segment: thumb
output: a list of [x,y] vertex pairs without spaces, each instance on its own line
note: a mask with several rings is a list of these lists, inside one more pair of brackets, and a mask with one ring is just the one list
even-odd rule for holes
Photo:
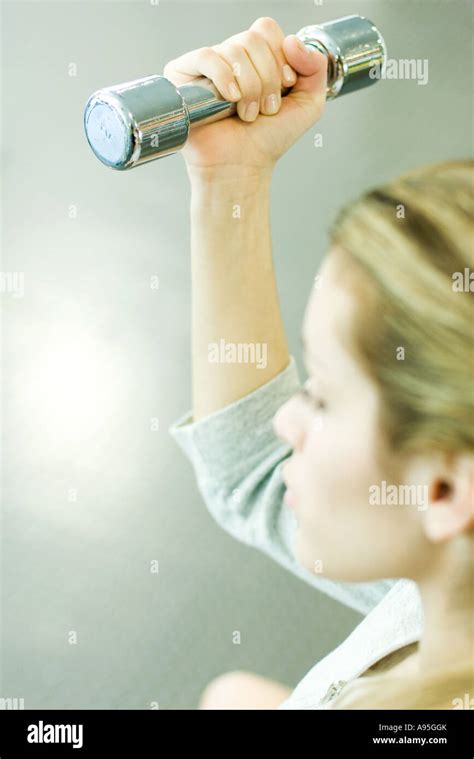
[[311,106],[310,110],[314,110],[315,114],[319,111],[326,98],[328,60],[326,55],[315,49],[309,48],[293,34],[285,37],[281,46],[288,62],[298,74],[298,78],[287,97],[306,101]]

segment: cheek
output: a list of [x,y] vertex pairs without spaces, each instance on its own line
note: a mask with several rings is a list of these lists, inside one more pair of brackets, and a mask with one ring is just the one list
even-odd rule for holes
[[[308,496],[310,491],[318,494],[318,501],[336,507],[349,509],[354,499],[368,501],[368,487],[377,481],[377,470],[374,463],[373,449],[368,441],[368,435],[348,432],[347,428],[341,429],[335,424],[323,420],[322,426],[313,428],[307,437],[303,456],[301,458],[301,480],[304,484]],[[344,504],[340,500],[341,494],[345,494]]]
[[346,425],[342,430],[333,420],[322,420],[322,427],[316,426],[308,432],[303,450],[299,456],[298,469],[295,473],[300,484],[295,513],[305,540],[313,546],[325,544],[328,550],[336,550],[346,536],[361,545],[366,541],[368,532],[373,528],[374,509],[369,503],[369,488],[380,480],[380,474],[375,466],[373,453],[367,432],[348,432]]
[[298,484],[295,516],[298,524],[295,551],[300,563],[312,572],[320,572],[336,580],[360,582],[377,578],[401,576],[407,573],[406,554],[417,556],[420,552],[419,530],[413,527],[413,514],[385,507],[374,506],[369,500],[370,488],[384,480],[390,481],[390,475],[380,470],[376,463],[376,448],[368,426],[357,426],[348,431],[329,420],[321,428],[308,431],[304,447],[295,459],[294,476]]

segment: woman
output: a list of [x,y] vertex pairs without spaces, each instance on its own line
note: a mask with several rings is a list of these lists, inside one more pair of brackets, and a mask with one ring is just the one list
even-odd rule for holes
[[[178,85],[204,73],[226,99],[237,102],[237,117],[196,129],[183,152],[191,184],[193,315],[193,408],[169,429],[193,462],[200,489],[215,520],[239,539],[263,550],[304,579],[368,615],[341,646],[315,666],[294,690],[247,672],[228,673],[209,684],[200,700],[200,708],[455,708],[473,691],[474,558],[474,443],[472,375],[472,296],[469,291],[472,251],[473,162],[448,162],[408,173],[387,186],[370,192],[342,211],[331,232],[332,246],[319,272],[305,314],[303,333],[308,380],[302,388],[284,334],[272,265],[267,203],[272,172],[279,157],[322,116],[325,102],[326,58],[318,52],[308,52],[293,35],[286,37],[273,19],[261,18],[247,31],[213,47],[196,50],[167,64],[164,74]],[[210,361],[210,346],[223,339],[226,344],[266,345],[268,359],[263,369],[246,362]],[[293,86],[289,95],[280,99],[281,86]],[[287,487],[282,508],[283,481]]]

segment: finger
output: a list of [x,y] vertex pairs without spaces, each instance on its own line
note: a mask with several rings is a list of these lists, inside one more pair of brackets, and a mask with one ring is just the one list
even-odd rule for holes
[[220,45],[214,47],[219,54],[227,63],[231,69],[238,83],[242,96],[237,105],[237,114],[242,119],[249,122],[254,121],[258,115],[260,108],[262,85],[260,78],[245,49],[239,44],[235,42],[235,38],[230,38]]
[[191,81],[199,76],[204,76],[210,79],[224,99],[235,102],[241,98],[241,93],[231,67],[212,47],[203,47],[185,54],[180,57],[169,62],[164,69],[164,76],[177,86]]
[[299,75],[296,83],[287,97],[293,100],[299,100],[307,109],[311,120],[322,111],[326,100],[328,59],[326,55],[316,50],[310,52],[302,42],[294,35],[288,35],[283,42],[283,49],[287,58]]
[[288,61],[299,75],[310,76],[320,71],[323,66],[327,66],[327,56],[314,48],[306,45],[294,34],[290,34],[285,37],[282,44],[283,50]]
[[250,30],[254,30],[261,34],[263,38],[267,41],[272,51],[281,72],[281,77],[284,85],[288,87],[293,85],[296,81],[298,75],[290,65],[283,50],[282,45],[285,35],[278,23],[272,17],[261,17],[251,25]]
[[237,43],[243,46],[256,72],[261,84],[261,93],[259,103],[259,111],[267,115],[272,115],[278,112],[281,104],[282,73],[280,68],[267,41],[258,32],[249,30],[241,34],[237,35],[234,39]]

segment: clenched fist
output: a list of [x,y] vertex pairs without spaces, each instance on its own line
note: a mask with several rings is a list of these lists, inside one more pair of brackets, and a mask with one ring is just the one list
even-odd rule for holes
[[[196,49],[171,61],[165,66],[164,75],[177,86],[204,75],[211,80],[224,99],[237,103],[237,114],[227,119],[193,128],[185,146],[181,151],[190,173],[225,170],[230,171],[261,170],[271,168],[293,143],[321,117],[326,101],[327,71],[327,58],[321,52],[308,49],[295,35],[285,36],[277,22],[271,18],[263,17],[254,22],[249,29],[233,36],[218,45]],[[282,99],[281,89],[291,87],[291,91]]]

